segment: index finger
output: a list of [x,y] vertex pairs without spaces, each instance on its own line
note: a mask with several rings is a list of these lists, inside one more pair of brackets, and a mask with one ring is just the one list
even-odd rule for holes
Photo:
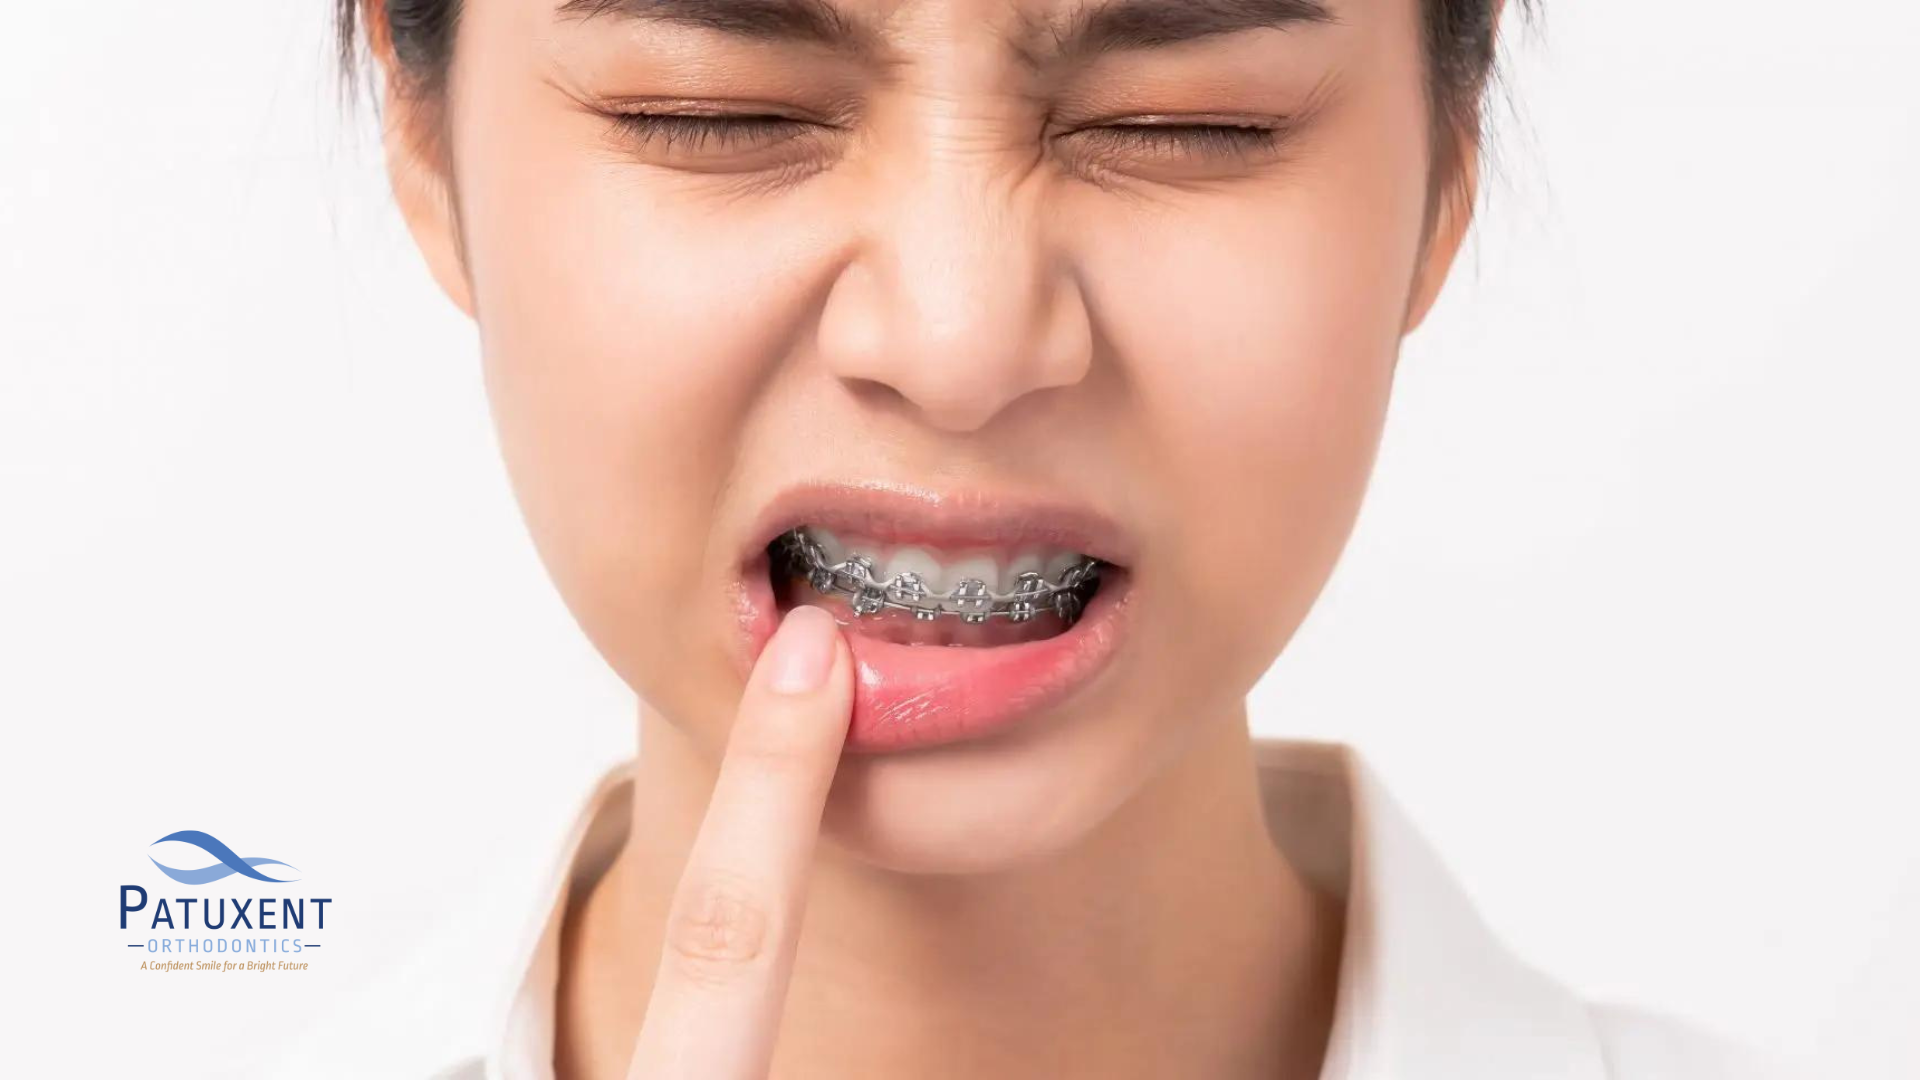
[[852,656],[831,615],[819,607],[801,606],[786,614],[750,675],[708,806],[672,902],[651,997],[628,1074],[630,1080],[763,1080],[768,1069],[792,964],[808,876],[824,804],[842,749],[853,706]]

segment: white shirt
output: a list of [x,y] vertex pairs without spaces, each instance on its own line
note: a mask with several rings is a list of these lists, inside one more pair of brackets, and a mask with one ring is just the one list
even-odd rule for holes
[[[1262,799],[1274,841],[1314,885],[1344,900],[1346,923],[1335,1016],[1321,1080],[1750,1080],[1787,1076],[1783,1069],[1718,1036],[1636,1009],[1587,1003],[1512,954],[1489,930],[1435,854],[1355,750],[1342,744],[1256,738],[1254,746]],[[503,975],[492,1021],[481,1029],[483,1042],[443,1063],[435,1080],[553,1080],[554,1016],[560,927],[569,896],[591,887],[623,844],[630,825],[633,761],[609,769],[588,795],[564,841],[510,970]],[[351,1063],[357,1033],[329,1024],[324,1065],[312,1045],[297,1052],[276,1076],[373,1075],[367,1062]],[[368,1051],[380,1040],[369,1032]]]

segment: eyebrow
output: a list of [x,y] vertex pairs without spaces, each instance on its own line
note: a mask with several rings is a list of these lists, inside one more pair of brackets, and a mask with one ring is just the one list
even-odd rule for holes
[[812,44],[865,56],[874,51],[877,36],[869,24],[849,18],[827,0],[566,0],[556,10],[557,17],[586,19],[607,14],[624,20],[684,25],[714,30],[752,40]]
[[1092,0],[1074,5],[1064,19],[1042,17],[1028,22],[1027,35],[1033,39],[1050,38],[1051,47],[1043,52],[1029,42],[1020,43],[1020,53],[1036,66],[1050,57],[1077,59],[1108,52],[1157,48],[1253,29],[1282,29],[1338,21],[1323,0]]
[[[1013,47],[1030,66],[1039,67],[1050,60],[1077,59],[1108,52],[1159,48],[1213,36],[1261,28],[1281,29],[1337,21],[1323,0],[1081,0],[1063,16],[1028,14],[1022,17]],[[848,15],[828,0],[566,0],[555,10],[558,17],[585,19],[608,14],[621,19],[695,26],[758,41],[812,44],[868,58],[878,51],[879,28]]]

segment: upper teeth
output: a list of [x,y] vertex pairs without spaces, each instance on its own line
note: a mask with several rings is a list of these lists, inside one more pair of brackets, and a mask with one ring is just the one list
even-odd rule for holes
[[843,561],[851,555],[864,555],[871,558],[876,581],[889,582],[904,573],[914,573],[930,593],[943,594],[970,579],[984,582],[988,590],[998,593],[1013,593],[1025,573],[1037,573],[1047,581],[1058,583],[1070,568],[1090,561],[1085,555],[1057,548],[1016,549],[1012,554],[975,553],[944,560],[926,548],[909,545],[887,545],[856,535],[843,537],[809,525],[802,532],[819,545],[829,566]]

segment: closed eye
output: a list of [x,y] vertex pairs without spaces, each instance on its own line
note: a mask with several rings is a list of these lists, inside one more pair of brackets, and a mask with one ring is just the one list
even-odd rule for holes
[[1081,128],[1072,135],[1086,138],[1105,151],[1143,150],[1157,153],[1175,152],[1207,157],[1244,156],[1273,149],[1281,137],[1281,129],[1266,126],[1195,123],[1121,123]]
[[642,145],[656,140],[668,148],[677,146],[696,150],[713,146],[725,149],[771,145],[799,135],[818,125],[781,116],[758,114],[685,114],[628,112],[612,114],[616,132]]

